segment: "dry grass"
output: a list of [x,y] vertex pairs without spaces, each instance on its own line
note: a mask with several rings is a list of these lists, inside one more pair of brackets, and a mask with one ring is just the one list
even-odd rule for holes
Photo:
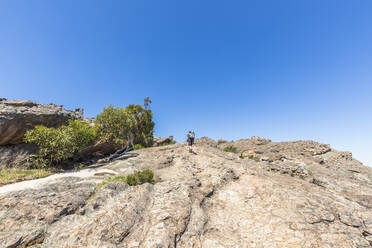
[[20,169],[1,169],[0,172],[0,185],[3,185],[17,182],[21,181],[34,179],[46,177],[52,174],[53,174],[53,172],[49,170],[41,169],[30,169],[26,170]]

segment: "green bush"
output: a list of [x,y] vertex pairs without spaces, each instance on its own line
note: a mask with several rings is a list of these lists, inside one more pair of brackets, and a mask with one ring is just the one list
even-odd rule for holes
[[231,145],[226,147],[222,150],[225,152],[229,152],[236,153],[238,152],[237,148]]
[[97,128],[95,127],[90,126],[88,123],[77,120],[71,120],[70,122],[69,120],[68,128],[69,128],[72,135],[72,142],[77,150],[81,150],[85,148],[86,148],[86,146],[94,141],[97,135]]
[[126,182],[128,185],[133,186],[142,184],[147,183],[151,183],[151,184],[155,183],[154,178],[154,174],[152,170],[147,169],[142,171],[134,173],[135,174],[130,174],[126,176],[119,176],[106,179],[107,182]]
[[259,158],[253,155],[249,155],[248,158],[257,162],[261,161],[260,160]]
[[88,146],[92,142],[95,140],[96,134],[95,128],[92,127],[87,123],[77,120],[70,120],[67,126],[64,125],[57,128],[50,128],[43,126],[37,126],[33,129],[26,132],[24,139],[26,143],[32,143],[38,145],[38,153],[31,158],[33,163],[36,168],[43,168],[55,166],[62,162],[75,156],[80,151]]
[[136,150],[137,150],[145,148],[143,145],[139,144],[136,144],[132,147]]
[[138,185],[139,183],[139,182],[138,178],[134,175],[129,175],[127,176],[126,177],[126,183],[128,183],[128,185],[133,186]]
[[97,192],[105,185],[108,183],[113,182],[124,182],[131,186],[134,186],[139,185],[145,183],[149,183],[153,184],[160,181],[159,179],[155,181],[154,177],[154,173],[151,170],[147,169],[140,172],[135,172],[137,173],[126,175],[128,176],[123,176],[109,177],[105,179],[105,180],[95,186],[97,187],[94,188],[94,192],[86,201],[86,203],[95,197]]
[[137,177],[139,181],[140,184],[147,183],[145,182],[150,183],[154,183],[154,174],[152,170],[147,169],[145,170],[144,170],[140,172],[135,173],[135,177]]
[[148,109],[149,98],[145,98],[145,108],[140,105],[135,105],[131,104],[124,109],[120,107],[115,108],[111,104],[107,107],[97,116],[96,121],[98,135],[101,140],[106,141],[112,141],[117,145],[122,147],[127,146],[134,146],[134,144],[139,144],[145,147],[152,145],[153,140],[152,139],[154,126],[154,122],[152,120],[152,111]]
[[126,182],[126,180],[127,180],[125,176],[118,176],[116,177],[112,177],[107,179],[108,182]]
[[74,164],[73,169],[76,170],[80,170],[88,166],[86,164],[78,163],[76,164]]

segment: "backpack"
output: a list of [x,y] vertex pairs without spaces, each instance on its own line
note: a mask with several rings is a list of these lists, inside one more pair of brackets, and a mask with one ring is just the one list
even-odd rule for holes
[[195,133],[194,132],[190,132],[187,134],[188,138],[195,138]]

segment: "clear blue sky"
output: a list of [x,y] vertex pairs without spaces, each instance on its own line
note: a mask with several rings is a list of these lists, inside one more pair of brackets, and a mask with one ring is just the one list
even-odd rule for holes
[[39,102],[61,104],[70,109],[83,107],[87,116],[95,116],[108,104],[123,106],[133,103],[141,103],[145,96],[151,96],[156,125],[156,136],[174,135],[178,141],[184,140],[185,132],[192,128],[198,135],[231,140],[258,135],[277,141],[308,139],[330,144],[336,149],[352,151],[356,158],[372,167],[372,0],[243,0],[239,1],[197,0],[180,1],[168,0],[119,0],[115,1],[71,0],[1,0],[0,5],[0,97],[11,99],[29,99]]

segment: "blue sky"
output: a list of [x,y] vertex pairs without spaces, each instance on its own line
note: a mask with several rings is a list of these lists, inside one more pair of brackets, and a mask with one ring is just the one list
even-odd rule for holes
[[131,1],[55,0],[2,0],[0,4],[0,97],[11,99],[29,99],[39,102],[61,104],[70,109],[84,107],[86,116],[95,116],[107,105],[125,106],[131,103],[142,103],[144,96],[150,96],[153,101],[152,107],[156,123],[156,136],[174,135],[178,141],[184,140],[186,130],[195,130],[197,136],[208,136],[212,138],[236,139],[259,135],[276,141],[308,139],[330,144],[336,149],[352,151],[355,157],[368,165],[372,165],[372,0],[280,0],[230,1],[206,0],[202,1],[140,0]]

